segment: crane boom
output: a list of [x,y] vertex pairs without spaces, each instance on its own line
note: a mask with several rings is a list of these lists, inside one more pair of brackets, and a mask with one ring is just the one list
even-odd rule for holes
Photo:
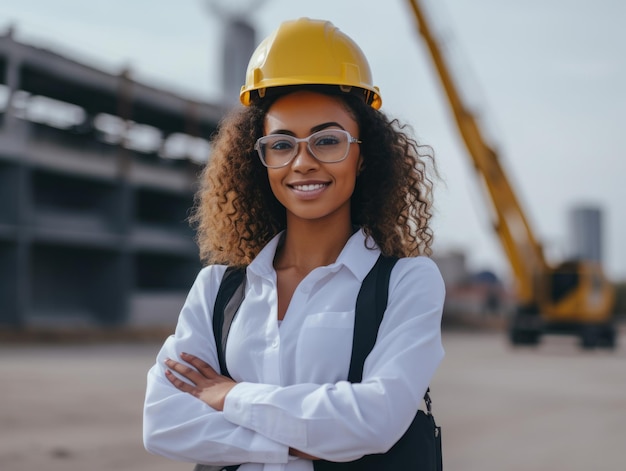
[[542,249],[533,233],[496,153],[486,142],[482,134],[475,116],[465,104],[458,92],[436,39],[417,0],[410,0],[419,31],[427,45],[440,78],[461,136],[477,171],[482,178],[493,203],[494,215],[494,228],[501,240],[516,281],[519,298],[525,303],[530,303],[537,295],[536,291],[537,275],[544,272],[547,266]]
[[613,324],[614,286],[605,278],[600,262],[587,260],[575,260],[553,267],[547,263],[541,246],[534,235],[497,154],[487,143],[482,133],[477,119],[458,91],[436,38],[418,0],[408,0],[420,33],[429,51],[446,95],[459,132],[474,166],[484,184],[493,207],[494,228],[500,240],[515,278],[519,305],[511,326],[511,339],[513,343],[535,344],[543,331],[580,334],[583,346],[590,347],[598,345],[611,347],[615,346],[615,329]]

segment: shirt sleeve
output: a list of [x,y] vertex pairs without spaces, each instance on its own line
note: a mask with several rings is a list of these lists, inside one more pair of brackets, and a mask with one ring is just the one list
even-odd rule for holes
[[441,318],[445,294],[443,280],[434,262],[424,257],[399,259],[391,275],[388,307],[383,318],[375,346],[365,361],[362,382],[353,384],[343,381],[332,384],[300,384],[284,387],[243,382],[234,387],[227,396],[224,409],[224,417],[233,423],[255,431],[268,438],[329,461],[351,461],[367,454],[384,453],[404,434],[418,410],[426,390],[444,354],[441,342]]
[[215,410],[200,400],[175,388],[165,377],[164,359],[168,358],[179,359],[181,351],[197,355],[219,371],[215,344],[212,331],[212,308],[225,267],[212,266],[202,270],[191,289],[180,315],[174,335],[168,338],[158,354],[156,364],[148,371],[143,421],[143,435],[145,448],[152,453],[161,455],[171,459],[205,464],[226,465],[249,462],[264,463],[286,463],[288,459],[288,447],[250,429],[225,419],[223,412]]

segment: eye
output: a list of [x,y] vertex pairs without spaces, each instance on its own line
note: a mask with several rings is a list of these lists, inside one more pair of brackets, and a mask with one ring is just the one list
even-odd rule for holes
[[314,146],[319,147],[333,146],[340,144],[341,140],[340,134],[332,133],[326,133],[315,137]]
[[276,138],[267,142],[267,145],[270,150],[278,152],[283,151],[289,151],[293,149],[294,145],[293,141],[289,139],[285,138]]

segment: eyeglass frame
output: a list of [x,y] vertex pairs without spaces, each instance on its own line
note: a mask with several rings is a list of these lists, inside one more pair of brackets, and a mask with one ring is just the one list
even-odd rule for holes
[[[303,138],[297,138],[289,134],[270,134],[260,137],[255,143],[254,148],[262,163],[266,168],[275,169],[282,168],[290,164],[297,156],[299,152],[298,150],[300,142],[306,142],[306,146],[308,153],[321,163],[338,163],[344,161],[348,156],[350,149],[350,144],[361,144],[362,141],[352,136],[347,130],[341,129],[322,129],[311,134],[307,137]],[[346,134],[348,138],[348,145],[345,154],[341,159],[330,161],[324,161],[319,159],[312,150],[310,146],[310,141],[311,137],[329,130]],[[285,137],[291,139],[295,142],[294,148],[295,152],[291,158],[281,165],[273,166],[268,165],[265,160],[260,149],[260,142],[266,137]]]

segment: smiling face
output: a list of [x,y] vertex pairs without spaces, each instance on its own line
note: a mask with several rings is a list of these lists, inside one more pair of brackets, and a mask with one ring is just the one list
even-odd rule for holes
[[[350,144],[347,157],[340,162],[330,163],[322,163],[312,156],[308,150],[305,142],[298,143],[298,154],[287,166],[275,169],[268,168],[268,175],[271,188],[275,196],[286,209],[288,224],[296,219],[307,220],[350,220],[350,201],[355,185],[357,174],[362,162],[359,145],[355,143]],[[264,134],[284,134],[300,138],[305,138],[317,131],[328,129],[339,129],[347,131],[354,137],[360,137],[357,123],[342,100],[338,97],[307,91],[298,91],[280,98],[269,108],[264,121]]]

